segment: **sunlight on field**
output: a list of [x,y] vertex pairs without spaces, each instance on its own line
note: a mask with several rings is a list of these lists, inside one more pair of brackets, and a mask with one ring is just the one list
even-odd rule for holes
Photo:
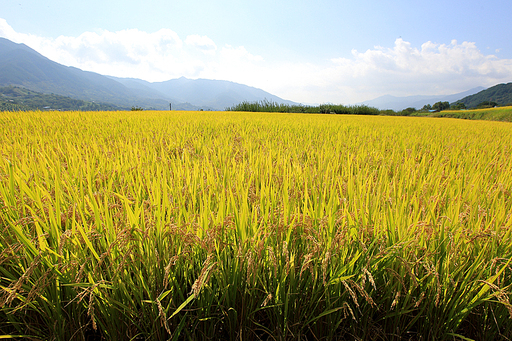
[[466,119],[481,120],[488,120],[501,121],[512,122],[512,106],[504,106],[506,107],[487,108],[481,109],[459,110],[446,110],[436,114],[433,116],[444,117],[449,117]]
[[357,336],[362,339],[385,338],[391,334],[406,338],[440,339],[458,335],[481,339],[511,338],[512,233],[512,125],[504,123],[430,118],[218,112],[50,112],[0,113],[0,229],[0,332],[63,340],[94,335],[111,340],[131,339],[139,335],[153,339],[168,339],[171,335],[196,339],[212,337],[259,339],[271,335],[277,339],[326,338]]

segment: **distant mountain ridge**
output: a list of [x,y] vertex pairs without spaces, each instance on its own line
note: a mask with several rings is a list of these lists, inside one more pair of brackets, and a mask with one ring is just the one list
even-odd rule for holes
[[[173,110],[223,110],[243,102],[259,102],[265,99],[279,104],[296,105],[299,103],[285,100],[260,89],[228,81],[201,79],[194,80],[183,77],[162,82],[153,83],[138,79],[112,77],[65,66],[50,60],[24,44],[18,44],[4,38],[0,38],[0,86],[19,86],[36,92],[66,96],[91,103],[106,104],[121,108],[140,107],[148,109],[168,110],[171,102]],[[512,83],[497,85],[488,89],[478,87],[454,95],[396,97],[388,95],[359,103],[384,110],[389,109],[400,111],[410,106],[420,110],[424,105],[439,102],[461,102],[471,108],[484,101],[493,101],[499,104],[512,103]]]
[[198,79],[194,80],[183,77],[162,82],[156,82],[152,83],[138,79],[109,77],[132,89],[144,91],[152,90],[160,94],[172,94],[175,101],[192,103],[203,108],[211,108],[217,110],[221,110],[239,103],[243,101],[260,101],[265,99],[284,104],[297,104],[291,101],[284,100],[263,90],[245,85],[223,80]]
[[466,91],[450,95],[423,95],[399,97],[388,95],[381,96],[372,100],[365,101],[359,104],[371,106],[384,110],[391,109],[395,111],[399,111],[411,107],[420,110],[424,105],[433,104],[440,101],[443,102],[447,102],[451,103],[467,96],[475,94],[485,89],[484,87],[477,87]]
[[73,67],[67,67],[52,61],[23,44],[17,44],[0,37],[0,86],[7,86],[11,85],[23,87],[33,91],[49,94],[51,93],[91,102],[103,102],[125,107],[136,105],[154,106],[167,104],[165,100],[157,101],[147,101],[132,90],[115,81],[96,73],[83,71]]
[[505,84],[499,84],[469,96],[467,96],[457,101],[457,102],[464,103],[467,108],[477,107],[480,103],[488,101],[489,102],[494,102],[499,105],[512,104],[512,82]]
[[128,107],[137,106],[149,109],[168,110],[170,102],[174,110],[196,110],[200,109],[221,110],[244,101],[256,101],[267,99],[279,103],[294,104],[262,90],[233,82],[201,79],[193,80],[184,77],[163,82],[151,83],[139,79],[110,77],[72,67],[68,67],[50,60],[24,44],[18,44],[4,38],[0,38],[0,86],[19,86],[34,91],[49,94],[56,94],[90,102],[99,102],[108,103],[121,107]]

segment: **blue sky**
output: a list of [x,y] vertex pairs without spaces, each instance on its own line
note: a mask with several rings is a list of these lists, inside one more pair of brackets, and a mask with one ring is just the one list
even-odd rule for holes
[[488,86],[512,80],[512,22],[509,18],[512,8],[511,0],[467,1],[449,0],[428,2],[412,0],[386,1],[365,0],[349,1],[238,1],[232,0],[210,1],[122,1],[0,0],[0,36],[28,45],[51,59],[63,64],[114,76],[142,78],[151,81],[161,81],[179,77],[223,79],[258,87],[284,98],[303,103],[319,103],[328,102],[350,104],[388,94],[399,96],[423,94],[449,94],[464,91],[477,86]]

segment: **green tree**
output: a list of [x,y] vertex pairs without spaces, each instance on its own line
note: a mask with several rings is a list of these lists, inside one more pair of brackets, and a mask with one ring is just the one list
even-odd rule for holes
[[404,116],[408,116],[417,111],[416,110],[416,109],[412,107],[409,107],[405,109],[400,112],[400,115]]
[[428,111],[432,110],[432,106],[430,104],[426,104],[426,106],[425,104],[421,110],[422,111]]
[[438,112],[445,110],[450,108],[450,106],[449,102],[444,102],[438,101],[440,102],[436,102],[432,107],[432,109],[437,111]]
[[458,102],[454,104],[451,107],[451,109],[456,110],[461,110],[466,109],[466,105],[465,104],[461,102]]
[[480,103],[477,106],[478,109],[485,108],[491,108],[497,106],[497,103],[493,101],[484,101]]

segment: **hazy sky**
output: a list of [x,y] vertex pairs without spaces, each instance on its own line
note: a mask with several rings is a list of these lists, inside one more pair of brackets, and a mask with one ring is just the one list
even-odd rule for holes
[[388,94],[399,96],[422,94],[428,95],[457,93],[478,86],[488,86],[512,81],[512,0],[475,1],[471,0],[399,0],[395,1],[381,0],[328,1],[274,0],[243,1],[229,0],[173,1],[155,0],[135,1],[101,0],[76,1],[68,0],[0,0],[0,36],[31,47],[54,61],[86,70],[122,77],[134,77],[152,81],[161,81],[179,77],[229,80],[263,89],[283,98],[304,103],[319,103],[328,102],[350,104]]

